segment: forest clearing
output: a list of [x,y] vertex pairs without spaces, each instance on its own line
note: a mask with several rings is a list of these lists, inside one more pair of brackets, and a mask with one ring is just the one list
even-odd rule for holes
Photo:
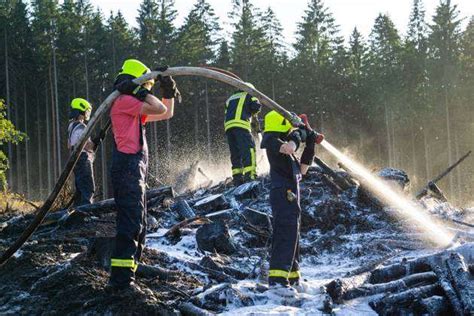
[[142,0],[134,24],[117,9],[106,19],[99,0],[32,1],[12,0],[0,4],[0,22],[2,26],[0,118],[0,314],[135,315],[469,315],[474,314],[474,166],[471,151],[474,146],[474,22],[472,12],[460,12],[455,0],[426,1],[434,14],[427,20],[423,0],[412,0],[407,29],[399,33],[389,14],[379,13],[367,38],[355,28],[346,42],[331,11],[331,4],[320,0],[309,0],[296,29],[290,44],[276,15],[285,5],[276,3],[264,11],[256,5],[260,0],[229,0],[227,20],[213,10],[213,1],[197,0],[187,15],[182,15],[180,0]]

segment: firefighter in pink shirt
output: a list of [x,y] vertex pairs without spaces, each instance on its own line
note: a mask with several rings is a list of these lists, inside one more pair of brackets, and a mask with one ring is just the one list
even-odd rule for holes
[[[113,290],[124,291],[129,290],[141,292],[134,282],[135,274],[145,244],[146,224],[146,200],[145,195],[148,160],[148,150],[145,129],[145,123],[170,119],[173,115],[174,109],[174,98],[179,92],[173,79],[169,76],[159,76],[160,90],[164,100],[160,100],[155,96],[150,91],[155,82],[151,79],[140,86],[133,83],[132,80],[150,72],[150,69],[138,60],[128,59],[124,63],[115,83],[115,89],[122,93],[113,103],[110,114],[115,143],[112,159],[111,174],[117,213],[117,229],[115,247],[111,260],[111,274],[109,285]],[[156,70],[164,71],[167,67],[163,67]]]

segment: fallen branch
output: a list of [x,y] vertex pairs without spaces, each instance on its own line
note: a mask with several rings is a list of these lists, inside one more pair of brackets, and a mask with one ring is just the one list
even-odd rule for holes
[[443,290],[451,306],[455,316],[462,316],[463,314],[461,302],[459,300],[454,289],[453,289],[452,285],[447,276],[447,271],[441,268],[440,266],[434,265],[432,268],[438,279],[439,284]]
[[469,275],[468,269],[461,255],[457,253],[451,253],[449,257],[446,261],[448,276],[452,284],[454,289],[457,293],[463,307],[463,311],[465,315],[471,315],[471,313],[474,313],[474,306],[473,302],[474,296],[474,292],[470,284]]
[[438,284],[433,284],[410,289],[399,293],[394,294],[390,294],[378,299],[369,302],[369,306],[377,312],[384,315],[391,314],[399,314],[400,307],[407,307],[414,303],[415,300],[430,297],[439,294],[440,290]]
[[200,308],[189,302],[184,302],[186,303],[181,303],[178,307],[179,311],[185,316],[208,316],[217,315],[204,309]]
[[422,284],[429,284],[434,282],[438,279],[434,272],[422,272],[424,273],[413,274],[398,280],[391,281],[386,283],[378,284],[365,284],[359,287],[353,288],[347,291],[343,295],[343,299],[348,300],[363,296],[368,296],[376,294],[383,293],[387,292],[394,293],[407,290],[412,286]]

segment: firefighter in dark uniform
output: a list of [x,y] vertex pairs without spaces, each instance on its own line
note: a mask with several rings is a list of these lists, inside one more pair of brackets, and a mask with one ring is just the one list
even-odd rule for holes
[[[251,119],[260,111],[261,107],[258,99],[243,91],[236,91],[226,102],[224,127],[230,151],[233,181],[234,185],[239,185],[245,182],[255,179],[256,175],[256,158],[255,143],[251,133]],[[254,88],[253,84],[247,83],[250,87]]]
[[[76,164],[74,169],[75,185],[74,206],[84,205],[93,203],[93,198],[95,190],[95,186],[93,170],[93,164],[95,157],[95,149],[100,142],[100,138],[97,138],[92,141],[89,139],[83,149]],[[71,153],[80,139],[86,127],[86,123],[89,119],[92,107],[88,101],[82,98],[74,98],[71,103],[70,116],[69,114],[70,122],[68,128],[68,148]]]
[[[130,59],[125,61],[115,83],[115,89],[122,93],[114,102],[110,114],[115,144],[112,158],[111,175],[117,212],[117,231],[115,245],[111,260],[111,274],[109,285],[111,289],[121,291],[130,290],[141,293],[139,287],[134,283],[135,273],[145,244],[146,224],[146,199],[145,195],[148,160],[148,150],[145,129],[146,122],[158,121],[170,119],[174,113],[174,98],[178,92],[175,81],[169,76],[159,77],[160,91],[163,97],[162,102],[150,92],[155,80],[148,81],[140,86],[133,83],[131,80],[150,72],[149,68],[139,61],[134,59]],[[166,67],[156,69],[162,71],[166,70]]]
[[[299,185],[302,175],[305,175],[309,167],[312,163],[315,151],[315,144],[322,141],[323,135],[317,133],[310,128],[309,124],[294,129],[289,121],[275,111],[271,111],[264,118],[264,133],[261,146],[266,151],[270,166],[271,188],[270,197],[273,219],[273,232],[269,274],[269,284],[271,288],[281,289],[291,294],[294,290],[290,286],[298,285],[300,278],[299,263],[300,259],[299,248],[300,221],[301,213]],[[305,145],[300,161],[293,155],[297,149]]]

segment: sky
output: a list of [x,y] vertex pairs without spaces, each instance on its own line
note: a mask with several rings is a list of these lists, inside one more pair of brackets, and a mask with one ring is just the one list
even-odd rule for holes
[[[325,0],[324,3],[334,16],[344,38],[348,39],[355,25],[367,39],[378,13],[388,13],[400,32],[405,32],[408,22],[413,0]],[[286,44],[290,44],[294,42],[297,23],[301,21],[308,4],[308,0],[252,0],[251,3],[263,11],[271,5],[284,29],[283,33]],[[107,17],[110,12],[119,10],[123,13],[129,24],[136,26],[137,10],[141,2],[140,0],[91,0],[92,4],[99,7]],[[228,14],[232,7],[231,0],[208,0],[215,11],[225,32],[230,34],[231,30]],[[470,17],[474,15],[474,0],[451,0],[453,4],[457,4],[460,11],[460,17],[464,18],[463,27],[467,24]],[[196,1],[190,0],[174,0],[178,12],[177,23],[180,26]],[[427,21],[430,21],[440,0],[424,0]]]

